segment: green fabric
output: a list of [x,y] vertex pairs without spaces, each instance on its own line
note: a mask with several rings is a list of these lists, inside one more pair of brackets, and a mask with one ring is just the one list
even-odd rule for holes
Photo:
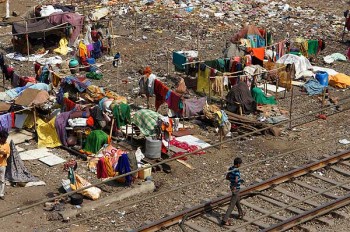
[[131,122],[130,107],[128,104],[122,103],[118,105],[116,105],[114,106],[113,111],[113,116],[114,116],[117,128],[121,128],[121,126],[124,126]]
[[103,78],[103,74],[94,72],[88,72],[86,75],[87,78],[92,79],[99,80]]
[[300,52],[289,52],[289,54],[300,56],[302,53]]
[[262,90],[260,88],[254,87],[251,92],[252,92],[252,96],[258,105],[259,104],[269,104],[271,105],[276,104],[276,101],[274,96],[268,97],[266,97]]
[[268,46],[273,44],[272,32],[271,34],[271,32],[267,32],[267,44]]
[[160,116],[161,118],[161,115],[151,110],[146,109],[143,109],[139,110],[133,115],[132,122],[134,124],[139,128],[142,134],[146,136],[150,136],[155,135],[156,130],[155,129],[156,125],[157,127],[157,121]]
[[308,54],[311,55],[316,55],[318,50],[318,40],[308,40]]
[[215,69],[221,72],[225,72],[226,71],[225,68],[225,60],[223,59],[217,59],[215,60],[205,61],[204,63],[211,68]]
[[108,143],[108,136],[104,131],[100,130],[93,130],[88,136],[85,143],[84,150],[95,154],[101,149],[103,145]]

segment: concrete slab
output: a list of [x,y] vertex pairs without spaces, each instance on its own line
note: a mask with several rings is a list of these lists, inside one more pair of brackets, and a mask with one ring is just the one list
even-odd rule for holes
[[51,156],[47,156],[39,159],[39,161],[40,161],[44,163],[51,167],[62,163],[66,161],[66,160],[59,157],[60,156],[53,155],[49,155]]
[[49,156],[54,155],[46,148],[38,148],[40,149],[36,149],[20,152],[19,151],[19,156],[20,156],[22,160],[33,160],[38,159]]
[[14,140],[12,141],[16,144],[24,143],[26,140],[30,140],[34,138],[34,136],[32,132],[29,132],[25,130],[14,130],[9,133],[8,141]]
[[68,219],[74,217],[79,214],[89,211],[93,209],[97,209],[97,208],[101,210],[108,209],[108,205],[113,203],[118,202],[124,199],[132,196],[139,195],[150,192],[152,192],[155,190],[155,186],[153,182],[149,181],[145,181],[142,185],[137,185],[134,187],[130,189],[125,189],[121,191],[109,196],[98,200],[83,204],[81,208],[79,209],[68,209],[59,213],[62,215],[63,219]]

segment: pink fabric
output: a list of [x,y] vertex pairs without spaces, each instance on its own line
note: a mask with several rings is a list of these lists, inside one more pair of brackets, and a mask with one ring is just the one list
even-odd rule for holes
[[62,12],[64,13],[54,13],[49,16],[49,22],[54,25],[59,25],[64,23],[68,23],[74,27],[74,29],[69,41],[69,45],[72,46],[75,41],[78,37],[82,28],[84,19],[84,16],[79,15],[79,14],[67,12]]
[[239,63],[241,62],[241,57],[237,56],[238,57],[234,57],[234,61],[235,61]]

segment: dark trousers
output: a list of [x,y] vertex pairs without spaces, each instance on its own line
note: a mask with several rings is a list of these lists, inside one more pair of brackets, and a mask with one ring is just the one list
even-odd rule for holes
[[243,212],[241,207],[240,200],[239,191],[232,191],[232,195],[231,197],[230,204],[223,219],[224,222],[227,222],[228,219],[233,210],[235,205],[237,205],[236,206],[238,210],[239,215],[242,215]]

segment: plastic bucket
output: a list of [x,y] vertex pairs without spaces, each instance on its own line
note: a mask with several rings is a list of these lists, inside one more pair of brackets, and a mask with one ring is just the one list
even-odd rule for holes
[[152,137],[146,137],[146,142],[145,151],[144,155],[148,158],[152,159],[156,159],[161,157],[161,148],[162,144],[161,140],[153,140]]
[[326,72],[320,71],[318,72],[317,72],[315,77],[319,82],[322,86],[327,87],[328,85],[328,73]]

